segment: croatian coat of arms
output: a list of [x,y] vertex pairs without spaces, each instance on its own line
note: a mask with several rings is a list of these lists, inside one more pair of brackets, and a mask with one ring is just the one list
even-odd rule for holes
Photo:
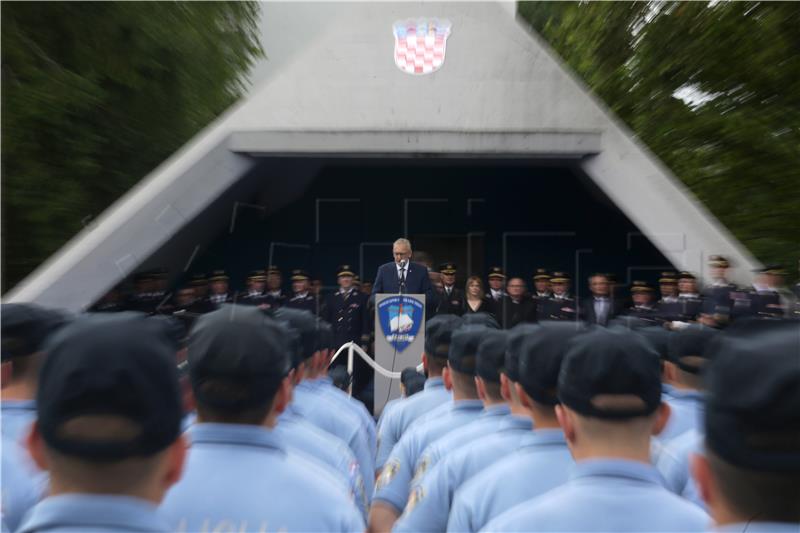
[[447,20],[428,18],[421,18],[398,21],[394,23],[393,28],[395,39],[394,55],[395,63],[403,72],[416,75],[427,74],[437,71],[443,64],[445,57],[447,39],[451,32],[451,23]]

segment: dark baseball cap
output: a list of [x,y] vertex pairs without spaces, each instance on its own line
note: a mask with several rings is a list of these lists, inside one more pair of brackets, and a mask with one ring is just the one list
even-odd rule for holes
[[302,362],[310,358],[319,350],[320,340],[320,336],[317,331],[318,327],[318,321],[310,311],[280,307],[270,314],[274,320],[284,323],[291,331],[293,341],[290,346],[290,350],[292,353],[292,366],[296,367]]
[[508,333],[506,351],[503,371],[511,381],[519,382],[519,362],[526,341],[529,336],[535,334],[538,330],[538,326],[530,323],[521,323],[512,328]]
[[[181,431],[182,405],[175,359],[175,339],[166,321],[149,319],[142,313],[123,312],[84,315],[55,333],[44,347],[47,357],[41,370],[37,398],[38,425],[46,445],[64,454],[98,462],[116,461],[139,456],[149,456],[162,450],[175,441]],[[79,429],[81,420],[91,423],[94,416],[122,418],[130,425],[114,435],[91,436]],[[92,423],[93,429],[102,429],[101,422]]]
[[660,357],[641,335],[633,331],[625,329],[595,327],[572,339],[561,367],[558,384],[558,397],[562,404],[585,416],[608,419],[624,419],[652,414],[661,403]]
[[500,383],[500,373],[505,365],[505,355],[508,335],[506,331],[493,329],[489,329],[483,336],[477,348],[476,375],[487,382]]
[[470,325],[481,326],[493,329],[501,329],[495,317],[490,314],[482,312],[478,313],[472,313],[464,315],[462,319],[464,325]]
[[642,335],[650,345],[654,349],[661,359],[665,360],[669,359],[670,339],[673,334],[674,333],[661,326],[654,326],[650,326],[636,329],[636,332]]
[[667,359],[679,367],[683,371],[694,374],[700,374],[706,366],[708,354],[706,349],[718,333],[718,330],[697,324],[693,324],[686,328],[674,332],[669,336],[668,344]]
[[463,323],[460,317],[453,315],[438,315],[426,322],[425,353],[427,356],[442,360],[446,360],[448,357],[452,335]]
[[520,344],[519,375],[519,383],[528,395],[536,402],[546,405],[555,405],[559,402],[557,394],[558,379],[562,362],[572,339],[585,330],[570,322],[550,321],[532,326],[536,330],[525,336]]
[[722,334],[710,347],[710,362],[706,375],[708,389],[705,413],[706,446],[725,461],[739,467],[772,472],[800,472],[800,330],[796,321],[764,321],[757,331],[752,327],[747,336]]
[[417,376],[423,376],[413,367],[406,367],[401,371],[401,375],[400,379],[402,384],[405,385]]
[[35,304],[25,303],[10,303],[1,305],[0,314],[0,322],[2,330],[2,361],[17,357],[27,356],[40,351],[47,337],[68,323],[70,318],[67,314],[56,310],[45,308]]
[[457,330],[452,334],[448,358],[449,367],[454,371],[474,376],[476,375],[478,345],[491,329],[480,326],[463,326]]
[[270,318],[254,306],[224,305],[220,309],[204,315],[197,320],[190,334],[188,356],[189,373],[193,389],[198,402],[207,406],[233,413],[250,408],[263,407],[271,402],[283,378],[287,376],[291,368],[289,340],[285,326]]

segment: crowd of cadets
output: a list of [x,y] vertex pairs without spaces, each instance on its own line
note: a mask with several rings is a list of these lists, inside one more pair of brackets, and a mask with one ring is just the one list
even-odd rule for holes
[[387,404],[377,423],[360,403],[335,386],[328,374],[335,341],[332,325],[305,310],[225,304],[196,318],[187,336],[171,317],[129,311],[71,316],[30,304],[2,305],[2,531],[38,532],[367,531],[639,531],[798,531],[800,527],[800,333],[797,319],[753,316],[732,321],[725,330],[696,323],[672,330],[649,320],[632,320],[603,327],[583,322],[544,320],[503,330],[489,313],[441,314],[427,321],[421,373],[403,371],[404,396]]

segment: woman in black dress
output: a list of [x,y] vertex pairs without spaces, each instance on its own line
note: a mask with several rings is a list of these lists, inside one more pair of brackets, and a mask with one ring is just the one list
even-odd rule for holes
[[481,278],[476,276],[472,276],[467,279],[465,290],[465,297],[464,314],[485,313],[495,315],[493,301],[486,298]]

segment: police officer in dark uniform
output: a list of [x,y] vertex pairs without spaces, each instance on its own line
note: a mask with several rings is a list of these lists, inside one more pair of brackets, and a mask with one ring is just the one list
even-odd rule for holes
[[455,286],[456,280],[457,266],[451,262],[441,263],[439,269],[443,286],[437,314],[451,314],[459,316],[463,315],[465,303],[463,291]]
[[[368,297],[354,286],[355,274],[350,264],[343,264],[337,270],[337,282],[339,286],[339,290],[332,294],[328,295],[321,317],[332,326],[334,346],[337,349],[347,342],[354,342],[362,346],[369,344],[370,332],[370,315],[367,305]],[[353,395],[357,396],[368,383],[371,376],[371,368],[359,357],[355,357],[354,362]],[[346,365],[346,358],[340,357],[334,362],[335,366]]]
[[207,300],[216,307],[226,303],[230,303],[234,300],[233,295],[229,290],[229,278],[224,270],[219,269],[212,271],[208,281],[210,290]]
[[496,303],[499,302],[506,293],[504,288],[506,276],[502,268],[498,266],[494,266],[490,268],[488,275],[488,280],[489,290],[486,295],[492,301]]
[[682,307],[678,298],[677,285],[677,276],[676,272],[666,271],[661,273],[661,277],[658,280],[661,297],[657,303],[657,316],[660,321],[667,321],[680,320]]
[[316,314],[316,301],[309,291],[309,286],[310,278],[307,272],[302,269],[294,269],[291,273],[291,278],[294,295],[286,302],[285,306],[290,308],[308,311],[313,314]]
[[679,293],[678,298],[681,311],[681,321],[695,321],[697,318],[702,308],[702,299],[697,289],[697,281],[695,276],[691,272],[681,271],[678,277],[678,287]]
[[552,292],[550,288],[550,279],[551,277],[545,268],[537,268],[533,277],[534,287],[534,291],[531,296],[533,301],[536,302],[537,308],[537,320],[545,320],[548,318],[544,315],[547,306],[546,303],[548,299],[552,297]]
[[713,315],[730,316],[732,305],[732,298],[731,294],[738,290],[736,285],[728,281],[726,274],[729,264],[725,257],[718,255],[713,255],[709,257],[710,276],[712,279],[712,283],[704,288],[701,293],[704,299],[702,309],[702,314]]
[[248,305],[262,307],[266,308],[266,302],[267,298],[265,292],[266,276],[264,270],[253,270],[247,278],[247,289],[239,294],[237,298],[237,303],[244,305]]
[[266,304],[272,309],[280,307],[284,305],[288,299],[287,295],[282,291],[282,275],[280,269],[274,265],[270,265],[266,270]]
[[629,307],[625,314],[634,317],[650,322],[655,323],[657,312],[654,299],[654,289],[644,281],[637,280],[632,282],[631,289],[630,288],[633,305]]
[[575,299],[569,295],[570,279],[567,273],[560,271],[555,271],[552,275],[550,282],[553,295],[545,301],[545,311],[541,314],[548,320],[575,320],[577,316],[577,308]]
[[134,292],[128,299],[125,308],[129,310],[150,314],[154,312],[157,306],[160,302],[155,291],[155,287],[154,273],[150,271],[136,273],[134,276]]

